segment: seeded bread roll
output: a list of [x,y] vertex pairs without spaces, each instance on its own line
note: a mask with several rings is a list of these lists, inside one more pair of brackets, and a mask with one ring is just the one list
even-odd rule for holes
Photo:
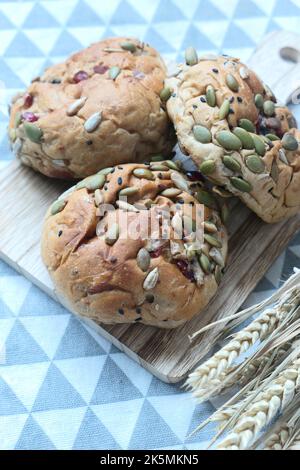
[[[51,207],[46,215],[42,238],[42,258],[64,303],[75,312],[99,322],[112,324],[140,322],[149,325],[167,328],[174,328],[184,323],[202,310],[216,292],[225,264],[227,252],[227,234],[219,215],[214,197],[202,187],[200,182],[194,181],[197,174],[189,173],[190,180],[180,172],[172,160],[148,165],[138,164],[128,164],[107,169],[82,181],[62,195]],[[163,216],[169,211],[171,222],[166,227]],[[166,231],[169,227],[169,237]],[[184,230],[180,237],[182,226]],[[200,204],[199,200],[207,205]]]
[[160,153],[167,158],[174,144],[174,132],[160,97],[166,72],[165,66],[160,56],[153,48],[136,40],[123,38],[114,38],[99,42],[72,56],[64,63],[49,68],[41,77],[34,80],[25,93],[15,97],[11,110],[9,134],[13,149],[22,162],[48,176],[66,179],[82,178],[92,174],[109,165],[135,161],[139,162],[149,160],[151,155]]
[[189,48],[186,53],[186,65],[179,66],[176,75],[166,80],[166,85],[172,95],[167,103],[168,113],[175,126],[180,146],[184,153],[190,155],[201,171],[210,181],[221,186],[238,197],[264,221],[271,223],[296,214],[300,209],[300,151],[299,146],[300,134],[296,127],[296,122],[289,110],[276,104],[276,100],[269,88],[261,82],[257,76],[237,59],[223,56],[209,56],[198,59],[196,52]]

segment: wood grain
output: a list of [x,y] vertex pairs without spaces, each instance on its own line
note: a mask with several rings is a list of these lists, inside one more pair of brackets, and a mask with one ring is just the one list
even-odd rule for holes
[[[264,223],[239,203],[235,201],[229,226],[230,240],[228,267],[218,293],[205,311],[191,321],[176,330],[164,330],[142,325],[123,325],[111,326],[97,325],[88,319],[84,321],[161,379],[170,382],[179,382],[207,352],[212,340],[220,331],[216,328],[191,344],[188,337],[213,319],[236,312],[272,263],[300,227],[300,215],[286,222],[270,225]],[[46,270],[41,262],[39,245],[42,223],[46,210],[53,200],[68,186],[64,183],[48,179],[13,161],[0,176],[0,192],[2,196],[0,202],[0,257],[55,299],[59,300]]]

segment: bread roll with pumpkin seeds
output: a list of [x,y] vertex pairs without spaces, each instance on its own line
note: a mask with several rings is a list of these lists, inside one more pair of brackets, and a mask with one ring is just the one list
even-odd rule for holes
[[25,93],[17,96],[11,108],[9,134],[14,152],[22,162],[47,176],[66,179],[72,179],[86,177],[109,165],[135,161],[139,162],[149,160],[151,155],[159,153],[168,158],[174,144],[174,131],[168,119],[164,104],[160,97],[166,72],[165,66],[158,52],[149,46],[135,39],[123,38],[114,38],[101,41],[73,55],[65,63],[49,67],[41,77],[34,80]]
[[[140,323],[166,328],[173,328],[182,324],[200,312],[207,304],[217,290],[225,264],[227,252],[227,234],[218,212],[216,199],[197,182],[197,174],[189,174],[190,179],[183,175],[172,160],[148,164],[127,164],[107,169],[82,181],[69,190],[53,203],[46,216],[42,238],[42,257],[64,304],[77,313],[103,323]],[[170,214],[169,223],[165,226],[163,214]]]
[[209,180],[237,196],[264,221],[271,223],[295,215],[300,209],[300,150],[299,146],[300,136],[295,119],[287,108],[277,105],[276,99],[268,87],[261,82],[259,78],[236,58],[225,56],[208,56],[198,58],[196,51],[190,48],[186,52],[186,65],[179,66],[177,72],[165,82],[172,94],[167,102],[168,113],[175,126],[181,150],[192,158],[202,172]]

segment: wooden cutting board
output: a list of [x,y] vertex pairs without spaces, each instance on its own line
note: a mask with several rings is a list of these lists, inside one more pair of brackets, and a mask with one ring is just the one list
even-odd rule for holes
[[[170,382],[179,382],[198,363],[208,351],[213,340],[221,330],[219,326],[190,343],[189,336],[213,320],[235,313],[291,239],[300,228],[300,215],[289,220],[273,225],[265,224],[239,203],[235,203],[228,226],[230,235],[228,267],[218,292],[204,312],[181,327],[174,330],[163,330],[138,324],[130,325],[105,326],[88,320],[84,320],[93,328],[119,348],[163,381]],[[52,297],[59,301],[49,276],[41,261],[39,243],[43,218],[47,208],[67,186],[64,182],[48,179],[13,161],[0,175],[0,257],[5,261]],[[280,55],[281,49],[297,51],[300,44],[300,37],[287,33],[280,32],[272,34],[258,49],[250,61],[253,68],[271,85],[283,102],[297,89],[296,79],[300,74],[299,65],[293,61],[286,62]],[[284,79],[284,87],[280,80]]]

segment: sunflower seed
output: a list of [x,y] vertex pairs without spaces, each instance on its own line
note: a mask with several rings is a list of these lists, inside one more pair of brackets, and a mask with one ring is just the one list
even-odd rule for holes
[[154,171],[168,171],[169,169],[169,167],[165,165],[161,164],[151,164],[150,167],[151,170]]
[[252,138],[250,134],[244,129],[240,127],[236,127],[233,131],[234,134],[239,138],[242,143],[243,148],[249,150],[254,148],[254,143]]
[[85,128],[86,132],[91,133],[95,131],[99,126],[101,122],[102,118],[102,116],[101,112],[96,112],[87,119],[84,124],[84,130]]
[[237,177],[232,177],[230,180],[231,184],[237,189],[242,192],[246,192],[248,193],[252,191],[252,185],[247,181],[241,178]]
[[123,50],[128,51],[133,53],[136,52],[137,48],[135,44],[131,42],[127,41],[123,42],[120,45]]
[[119,237],[119,226],[117,223],[113,223],[107,231],[105,235],[105,240],[106,244],[110,245],[110,246],[114,244],[117,240]]
[[239,69],[239,73],[242,79],[244,79],[244,80],[249,78],[249,74],[248,70],[244,67],[242,67]]
[[207,104],[211,107],[215,107],[216,103],[216,96],[214,88],[210,85],[208,85],[206,89],[206,98]]
[[167,197],[172,199],[172,198],[176,197],[183,192],[179,189],[175,188],[169,188],[164,190],[159,194],[162,196]]
[[210,257],[215,263],[223,268],[225,265],[225,263],[222,255],[220,251],[215,247],[214,247],[210,250],[209,255]]
[[254,102],[255,100],[255,104],[258,109],[263,109],[264,105],[264,99],[262,95],[260,94],[256,94],[255,97]]
[[222,245],[221,241],[216,238],[212,235],[208,234],[204,234],[204,240],[210,245],[217,248],[221,248],[222,246]]
[[278,166],[275,160],[275,158],[272,163],[270,174],[270,175],[275,182],[276,184],[278,181],[279,175],[279,171]]
[[257,154],[261,156],[264,156],[266,152],[266,147],[265,143],[261,137],[255,134],[252,134],[252,136],[254,143],[255,149]]
[[274,105],[273,101],[267,100],[266,102],[265,100],[263,107],[264,113],[265,115],[270,117],[274,115],[275,113],[275,103]]
[[172,92],[171,88],[167,87],[165,87],[161,90],[160,95],[160,99],[164,102],[168,101],[172,94]]
[[227,85],[233,92],[237,92],[239,89],[239,84],[235,77],[231,74],[227,74],[226,79],[226,83]]
[[225,99],[221,106],[219,110],[219,119],[221,120],[225,119],[228,115],[230,110],[230,103],[228,99]]
[[192,66],[197,64],[198,62],[198,56],[196,50],[192,47],[188,47],[185,52],[185,60],[187,65]]
[[73,116],[77,114],[79,110],[83,107],[87,99],[87,97],[83,97],[79,99],[78,99],[69,105],[68,109],[67,110],[67,115],[69,116]]
[[171,179],[177,188],[185,192],[189,192],[189,185],[186,179],[180,174],[176,172],[172,172],[171,175]]
[[221,146],[227,150],[240,150],[242,146],[240,139],[231,132],[229,131],[221,131],[216,134],[216,139]]
[[230,212],[228,205],[224,203],[221,208],[221,219],[224,224],[226,224],[229,218]]
[[225,155],[223,158],[223,164],[224,164],[226,168],[230,169],[231,171],[238,172],[241,170],[241,166],[239,162],[234,158],[228,155]]
[[118,66],[114,66],[109,69],[109,78],[112,78],[110,79],[115,80],[118,76],[120,74],[121,70]]
[[280,161],[281,161],[287,165],[289,165],[289,163],[286,156],[285,151],[283,149],[279,149],[279,157]]
[[211,264],[208,257],[203,253],[202,253],[199,258],[199,262],[201,267],[206,274],[210,274],[211,270]]
[[117,199],[116,204],[119,208],[119,209],[130,212],[139,212],[139,211],[134,205],[130,204],[125,201],[121,200],[118,200]]
[[174,161],[170,160],[167,160],[163,163],[169,168],[174,170],[178,170],[178,166],[177,165]]
[[221,282],[223,275],[221,267],[218,265],[217,265],[214,272],[214,276],[217,284],[219,285]]
[[295,137],[290,134],[287,133],[283,136],[282,141],[282,145],[284,149],[290,151],[294,151],[298,149],[298,142],[295,138]]
[[141,248],[138,253],[136,258],[138,267],[144,272],[146,272],[149,268],[151,260],[150,254],[149,253],[145,248]]
[[147,276],[144,281],[143,286],[144,290],[146,290],[146,291],[154,289],[158,281],[159,277],[159,272],[158,268],[154,268]]
[[202,189],[199,189],[197,192],[197,198],[200,203],[203,204],[208,207],[214,209],[216,209],[217,206],[216,201],[213,195],[212,195],[208,192]]
[[98,174],[102,174],[102,175],[106,176],[112,172],[113,168],[114,167],[107,167],[109,168],[105,168],[99,171]]
[[203,126],[199,125],[195,125],[193,128],[193,132],[195,139],[203,144],[206,144],[211,142],[212,140],[212,135],[210,131],[210,130]]
[[82,189],[84,188],[88,190],[94,191],[97,189],[101,189],[104,185],[106,180],[104,175],[98,174],[94,175],[86,178],[80,182],[76,185],[76,189]]
[[276,141],[281,139],[276,135],[274,134],[266,134],[265,137],[271,141]]
[[137,194],[139,191],[139,189],[135,187],[126,187],[128,188],[123,188],[119,193],[119,197],[126,196],[131,196]]
[[216,226],[213,222],[205,221],[203,225],[204,225],[204,230],[209,233],[217,233],[218,230]]
[[248,169],[252,172],[257,174],[262,173],[263,173],[265,169],[265,165],[263,161],[259,156],[255,155],[251,155],[247,157],[246,156],[245,162]]
[[215,162],[212,160],[207,160],[203,162],[199,167],[200,172],[204,175],[209,175],[213,173],[215,171],[216,167]]
[[104,198],[102,192],[98,189],[97,188],[94,194],[95,202],[98,207],[104,202]]
[[249,132],[254,133],[255,133],[256,130],[254,124],[249,120],[244,118],[239,120],[239,127],[240,127],[244,129]]
[[141,168],[137,168],[133,170],[133,175],[140,179],[154,180],[155,178],[154,174],[149,170],[147,169]]
[[28,122],[24,122],[24,128],[26,136],[33,142],[36,143],[40,143],[42,138],[43,134],[42,130],[34,124]]
[[66,205],[67,201],[63,200],[56,200],[52,205],[50,211],[51,215],[54,215],[62,211]]
[[180,237],[182,234],[182,220],[181,216],[177,211],[174,216],[173,216],[171,221],[171,225],[173,228],[176,234],[178,234]]

